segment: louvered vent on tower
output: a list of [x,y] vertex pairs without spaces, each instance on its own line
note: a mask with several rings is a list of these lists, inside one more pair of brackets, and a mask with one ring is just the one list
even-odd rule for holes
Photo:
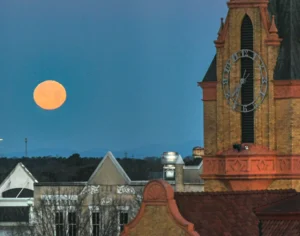
[[[246,69],[246,75],[250,74],[249,75],[246,82],[242,87],[241,94],[241,104],[248,104],[252,102],[254,97],[254,83],[253,79],[254,77],[253,64],[253,60],[249,58],[241,58],[241,79],[243,76]],[[254,143],[254,111],[250,112],[241,114],[242,139],[242,143]],[[251,20],[247,14],[242,21],[241,32],[241,49],[246,49],[253,50],[253,26]]]

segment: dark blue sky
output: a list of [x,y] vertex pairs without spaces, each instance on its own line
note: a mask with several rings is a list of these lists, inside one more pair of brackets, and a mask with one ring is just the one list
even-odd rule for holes
[[[70,149],[80,152],[97,148],[106,148],[112,150],[128,150],[154,144],[170,144],[203,145],[203,120],[202,91],[197,85],[197,81],[201,81],[215,53],[215,48],[213,42],[216,38],[220,23],[220,17],[226,17],[227,9],[226,0],[213,0],[209,1],[199,0],[100,0],[11,0],[0,2],[0,137],[4,139],[0,146],[1,155],[24,150],[24,138],[28,136],[28,149]],[[65,86],[68,94],[67,101],[60,109],[53,111],[42,110],[33,102],[32,95],[35,85],[45,80],[57,80]]]

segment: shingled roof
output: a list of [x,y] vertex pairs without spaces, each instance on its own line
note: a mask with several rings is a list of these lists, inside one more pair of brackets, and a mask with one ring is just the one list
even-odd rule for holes
[[[175,198],[179,210],[182,216],[188,221],[194,223],[195,229],[201,236],[222,236],[226,235],[235,236],[259,236],[259,220],[253,211],[254,208],[284,199],[290,196],[296,195],[296,190],[265,190],[263,191],[253,191],[231,192],[217,192],[187,193],[175,193]],[[274,234],[271,236],[275,236],[279,234]]]
[[257,216],[261,221],[261,231],[264,236],[283,235],[296,236],[300,236],[300,194],[298,194],[276,202],[254,209]]

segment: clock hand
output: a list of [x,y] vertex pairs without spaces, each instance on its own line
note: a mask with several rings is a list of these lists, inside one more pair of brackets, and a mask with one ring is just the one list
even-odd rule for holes
[[250,74],[249,72],[245,78],[246,71],[245,69],[244,74],[240,81],[241,84],[245,84],[247,79],[250,75]]
[[[246,82],[246,80],[250,75],[250,74],[249,72],[246,78],[242,77],[245,79]],[[245,69],[245,71],[246,71],[246,70]]]
[[233,97],[234,97],[234,108],[236,106],[238,98],[239,98],[239,94],[242,86],[242,84],[240,84],[238,85]]
[[245,78],[246,70],[245,68],[245,70],[242,78]]

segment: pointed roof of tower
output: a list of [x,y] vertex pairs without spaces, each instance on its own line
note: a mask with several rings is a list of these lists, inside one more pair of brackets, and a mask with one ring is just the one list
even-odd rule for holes
[[220,28],[218,32],[218,39],[221,35],[222,31],[224,27],[224,18],[221,18],[221,23]]
[[300,52],[300,1],[298,0],[270,0],[269,5],[269,15],[271,16],[275,15],[272,31],[275,30],[274,26],[276,22],[279,38],[282,38],[283,40],[281,44],[278,58],[274,73],[274,80],[294,79],[300,79],[300,56],[299,58]]
[[273,14],[272,19],[271,26],[269,30],[269,33],[272,34],[276,34],[277,36],[278,30],[276,26],[275,20],[275,16]]
[[217,77],[216,66],[217,66],[216,55],[215,55],[205,75],[203,79],[203,82],[210,82],[217,81]]

